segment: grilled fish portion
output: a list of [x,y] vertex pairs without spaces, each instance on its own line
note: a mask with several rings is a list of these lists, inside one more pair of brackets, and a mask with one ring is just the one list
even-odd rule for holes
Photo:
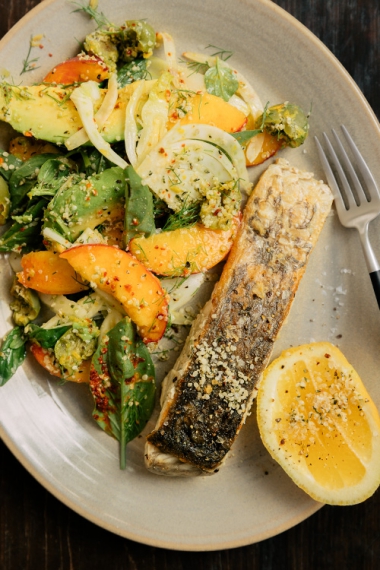
[[275,340],[288,313],[308,259],[331,207],[332,196],[328,187],[308,173],[292,167],[283,159],[278,159],[262,176],[247,203],[242,223],[220,279],[215,287],[211,298],[194,324],[183,351],[174,368],[166,378],[163,387],[163,406],[155,430],[147,436],[146,464],[149,469],[157,473],[172,475],[190,475],[210,473],[217,471],[241,429],[256,392],[256,385],[269,360]]

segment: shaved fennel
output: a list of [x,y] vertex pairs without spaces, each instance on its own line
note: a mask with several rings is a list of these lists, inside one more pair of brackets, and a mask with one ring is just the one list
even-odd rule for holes
[[100,97],[98,84],[93,81],[88,81],[75,89],[71,95],[71,98],[75,105],[87,135],[94,147],[109,160],[123,169],[127,167],[128,163],[112,150],[111,146],[102,137],[95,122],[93,101],[98,99]]
[[[98,111],[95,115],[95,121],[99,129],[102,128],[110,116],[115,107],[118,98],[117,75],[113,72],[108,81],[108,88],[102,103]],[[65,145],[68,150],[72,150],[89,141],[89,137],[85,129],[83,128],[67,139]]]

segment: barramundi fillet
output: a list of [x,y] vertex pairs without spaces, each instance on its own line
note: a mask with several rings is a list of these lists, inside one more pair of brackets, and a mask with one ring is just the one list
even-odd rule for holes
[[246,204],[242,222],[220,279],[208,301],[193,325],[183,350],[173,369],[164,380],[161,400],[162,408],[155,428],[147,437],[145,453],[146,467],[155,473],[167,475],[186,475],[209,474],[217,472],[241,429],[257,390],[257,383],[270,358],[275,340],[289,311],[312,249],[316,243],[330,209],[332,201],[330,189],[311,174],[290,166],[286,160],[280,158],[264,172]]

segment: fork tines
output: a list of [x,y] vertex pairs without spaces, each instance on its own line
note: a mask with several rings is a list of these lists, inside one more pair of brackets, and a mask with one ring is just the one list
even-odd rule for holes
[[[340,158],[340,160],[325,131],[323,134],[330,159],[330,163],[317,137],[315,138],[321,162],[326,175],[327,181],[332,191],[336,201],[343,201],[346,210],[373,201],[371,200],[380,199],[379,191],[375,181],[367,165],[352,138],[343,124],[341,128],[348,146],[355,161],[355,169],[336,131],[332,129],[336,143]],[[358,176],[356,170],[361,174],[362,182]]]

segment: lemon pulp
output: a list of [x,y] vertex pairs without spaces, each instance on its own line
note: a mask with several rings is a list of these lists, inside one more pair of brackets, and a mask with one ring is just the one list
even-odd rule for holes
[[315,343],[287,350],[267,368],[259,387],[258,396],[258,419],[260,432],[264,443],[269,451],[301,488],[318,500],[332,504],[353,504],[362,500],[374,492],[380,481],[380,419],[377,411],[358,375],[339,350],[329,343]]

